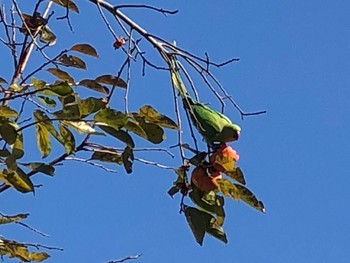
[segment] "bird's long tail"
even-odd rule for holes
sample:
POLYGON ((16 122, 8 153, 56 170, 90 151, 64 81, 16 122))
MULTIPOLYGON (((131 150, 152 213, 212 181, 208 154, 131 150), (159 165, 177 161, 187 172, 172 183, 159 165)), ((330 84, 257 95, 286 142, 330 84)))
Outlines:
POLYGON ((178 62, 175 56, 172 56, 170 57, 171 61, 171 76, 173 84, 177 89, 179 92, 180 96, 184 99, 188 98, 189 97, 189 93, 188 93, 186 88, 182 80, 180 73, 180 67, 178 62))

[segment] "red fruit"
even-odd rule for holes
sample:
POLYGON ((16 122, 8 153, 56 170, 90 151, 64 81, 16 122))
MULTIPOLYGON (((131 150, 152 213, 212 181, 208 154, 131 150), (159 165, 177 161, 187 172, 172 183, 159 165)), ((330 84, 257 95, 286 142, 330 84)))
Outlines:
POLYGON ((221 180, 222 176, 219 171, 209 172, 209 169, 206 169, 201 166, 197 166, 192 172, 191 179, 192 183, 201 190, 205 192, 206 192, 217 189, 216 180, 220 178, 221 180))
POLYGON ((126 41, 125 40, 123 37, 118 37, 118 39, 114 42, 113 46, 116 50, 117 49, 124 45, 126 41))
POLYGON ((235 150, 231 147, 225 144, 222 144, 210 157, 210 162, 214 167, 217 171, 223 172, 228 171, 232 171, 235 167, 235 162, 239 160, 239 156, 235 150))

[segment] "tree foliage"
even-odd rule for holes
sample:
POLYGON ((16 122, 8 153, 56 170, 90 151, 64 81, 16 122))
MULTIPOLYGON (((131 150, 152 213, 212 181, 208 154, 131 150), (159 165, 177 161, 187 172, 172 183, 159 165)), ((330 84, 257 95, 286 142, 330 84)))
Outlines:
MULTIPOLYGON (((228 98, 229 102, 239 111, 241 117, 263 113, 259 112, 247 113, 242 111, 211 72, 211 67, 220 67, 238 60, 234 58, 222 63, 216 63, 210 60, 208 56, 201 58, 163 39, 148 32, 121 11, 122 8, 142 8, 173 15, 177 12, 144 5, 114 6, 102 0, 94 0, 86 1, 98 6, 96 16, 100 15, 109 31, 116 41, 110 45, 125 58, 115 73, 103 72, 97 76, 81 79, 74 69, 87 70, 86 57, 99 58, 99 51, 90 43, 78 43, 63 49, 55 56, 48 56, 47 52, 59 41, 59 37, 49 26, 60 20, 66 21, 70 29, 74 28, 70 17, 79 14, 79 6, 72 0, 38 0, 31 4, 31 10, 25 11, 20 2, 15 0, 6 2, 0 13, 2 54, 6 49, 12 59, 13 67, 12 75, 3 75, 0 71, 0 182, 0 193, 12 188, 21 193, 33 193, 38 189, 32 179, 37 173, 52 176, 56 173, 57 165, 67 161, 77 161, 109 171, 113 171, 108 164, 115 164, 123 167, 127 173, 133 173, 133 163, 137 161, 173 170, 177 178, 168 192, 171 197, 178 193, 182 195, 180 210, 184 214, 197 242, 202 245, 205 234, 209 234, 226 244, 228 239, 223 228, 225 217, 224 207, 226 198, 241 200, 259 211, 265 212, 264 205, 247 187, 243 172, 236 164, 239 157, 235 151, 223 141, 209 144, 208 151, 199 151, 200 147, 207 147, 201 136, 206 131, 190 107, 185 103, 179 103, 177 92, 179 81, 192 89, 196 101, 199 101, 197 90, 186 68, 191 67, 203 80, 224 106, 223 98, 228 98), (144 72, 146 67, 167 72, 172 83, 176 119, 159 112, 152 104, 140 105, 138 111, 130 111, 128 107, 129 71, 133 60, 142 63, 144 72), (169 167, 154 161, 149 161, 138 157, 136 153, 138 137, 155 146, 165 140, 168 130, 175 130, 178 134, 178 147, 181 160, 177 167, 169 167), (154 64, 142 50, 140 39, 153 46, 164 62, 161 66, 154 64), (192 142, 183 142, 183 114, 193 121, 190 127, 192 142), (30 154, 32 150, 25 147, 28 140, 35 140, 42 160, 31 159, 30 154), (117 89, 125 91, 125 103, 124 107, 113 102, 112 98, 117 89), (100 137, 109 137, 118 142, 118 148, 100 142, 100 137), (118 26, 124 32, 124 36, 117 35, 113 29, 118 26), (175 67, 172 61, 175 57, 185 63, 179 62, 175 67), (108 21, 104 13, 112 14, 112 19, 108 21), (50 10, 55 10, 64 15, 60 17, 50 10), (30 64, 31 59, 36 61, 37 67, 30 64), (30 130, 34 131, 35 138, 30 137, 30 130), (199 135, 193 130, 202 128, 199 135)), ((31 252, 29 248, 35 246, 0 237, 0 255, 17 258, 25 262, 34 261, 41 262, 49 257, 48 252, 31 252)), ((0 224, 19 223, 29 215, 21 214, 11 216, 0 214, 0 224)), ((38 249, 51 249, 43 246, 38 249)))

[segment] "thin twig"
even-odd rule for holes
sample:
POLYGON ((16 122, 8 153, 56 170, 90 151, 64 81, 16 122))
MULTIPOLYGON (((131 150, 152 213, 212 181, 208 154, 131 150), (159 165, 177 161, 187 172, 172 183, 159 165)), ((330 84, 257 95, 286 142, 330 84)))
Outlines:
POLYGON ((86 159, 75 157, 66 157, 65 160, 68 160, 82 162, 99 168, 104 170, 108 172, 115 173, 119 172, 118 171, 113 169, 108 168, 98 163, 96 163, 88 159, 86 159))
POLYGON ((133 260, 137 259, 142 256, 142 254, 138 254, 133 256, 128 256, 124 258, 115 260, 108 261, 107 263, 120 263, 124 262, 128 260, 133 260))
POLYGON ((157 8, 152 6, 146 5, 141 5, 143 4, 137 5, 138 4, 134 5, 131 4, 127 5, 117 5, 116 7, 117 9, 126 8, 141 8, 150 9, 164 14, 164 15, 168 14, 173 15, 179 12, 177 11, 179 10, 168 10, 161 8, 157 8))

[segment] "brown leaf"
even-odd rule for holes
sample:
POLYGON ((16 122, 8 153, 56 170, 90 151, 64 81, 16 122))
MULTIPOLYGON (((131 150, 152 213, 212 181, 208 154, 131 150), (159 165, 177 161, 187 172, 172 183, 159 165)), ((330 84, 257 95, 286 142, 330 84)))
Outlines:
POLYGON ((64 81, 66 81, 70 83, 74 83, 75 82, 73 78, 65 71, 61 70, 57 68, 50 68, 46 70, 58 78, 64 81))
POLYGON ((68 67, 72 67, 84 69, 87 69, 86 64, 83 60, 78 57, 72 55, 68 56, 67 54, 63 54, 58 60, 64 65, 68 67))
POLYGON ((71 10, 77 13, 79 13, 79 10, 77 6, 73 1, 69 0, 51 0, 54 2, 59 5, 64 6, 62 7, 67 7, 71 10))
POLYGON ((127 88, 127 83, 123 80, 122 79, 112 75, 106 74, 105 75, 101 75, 94 80, 100 83, 106 84, 114 86, 122 87, 123 88, 127 88))
POLYGON ((88 44, 77 44, 73 46, 72 46, 70 50, 72 50, 88 55, 96 57, 98 57, 98 56, 97 52, 95 48, 88 44))
POLYGON ((104 86, 100 84, 95 80, 89 79, 84 79, 79 82, 79 85, 86 87, 95 91, 100 92, 105 94, 109 94, 109 89, 104 86))

